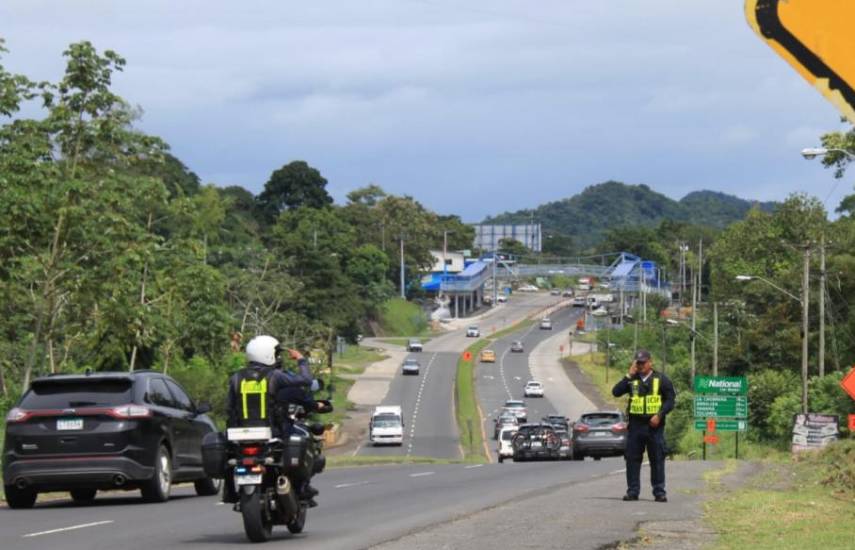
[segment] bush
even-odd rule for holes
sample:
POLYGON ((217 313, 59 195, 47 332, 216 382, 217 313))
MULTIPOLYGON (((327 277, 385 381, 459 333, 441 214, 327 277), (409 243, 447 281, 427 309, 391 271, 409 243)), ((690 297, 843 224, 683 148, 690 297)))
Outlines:
MULTIPOLYGON (((791 440, 794 415, 801 412, 801 395, 798 388, 778 396, 773 401, 769 410, 768 427, 768 433, 775 442, 783 446, 791 440)), ((749 401, 749 408, 753 406, 749 401)))
MULTIPOLYGON (((771 410, 773 403, 778 397, 791 393, 800 386, 800 380, 792 373, 766 369, 748 376, 749 388, 748 392, 749 402, 749 425, 753 434, 759 439, 778 438, 776 430, 781 430, 780 425, 773 429, 770 424, 771 420, 771 410)), ((792 422, 791 416, 787 423, 791 428, 792 422)), ((783 409, 778 412, 783 415, 783 409)))

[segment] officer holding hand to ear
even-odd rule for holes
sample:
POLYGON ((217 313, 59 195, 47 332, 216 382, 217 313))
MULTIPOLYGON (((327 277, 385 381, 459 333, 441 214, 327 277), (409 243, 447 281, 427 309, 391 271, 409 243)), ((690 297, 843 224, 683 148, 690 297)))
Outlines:
POLYGON ((612 393, 616 398, 629 393, 628 412, 628 433, 625 456, 626 460, 627 494, 623 497, 623 501, 637 501, 640 493, 640 472, 645 448, 649 457, 653 494, 656 502, 667 502, 665 486, 665 443, 664 432, 666 415, 673 409, 676 395, 673 385, 669 378, 663 374, 653 370, 653 362, 649 351, 640 348, 636 353, 627 375, 614 386, 612 393))

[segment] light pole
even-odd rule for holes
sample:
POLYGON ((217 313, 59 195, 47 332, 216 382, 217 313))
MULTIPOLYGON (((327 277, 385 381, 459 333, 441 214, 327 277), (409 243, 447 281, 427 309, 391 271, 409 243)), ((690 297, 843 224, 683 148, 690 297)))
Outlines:
POLYGON ((400 236, 400 288, 401 298, 405 300, 406 299, 405 292, 405 273, 404 250, 404 237, 402 233, 400 236))
POLYGON ((802 412, 807 415, 808 409, 808 329, 809 300, 808 296, 809 286, 809 274, 810 248, 806 247, 804 255, 802 290, 802 294, 801 298, 786 290, 769 280, 759 276, 739 275, 735 276, 737 281, 747 281, 758 280, 762 281, 800 303, 802 310, 802 359, 801 363, 802 371, 802 412))
POLYGON ((812 147, 814 148, 806 148, 801 151, 802 156, 807 160, 812 160, 819 156, 824 156, 833 152, 844 154, 849 160, 855 160, 855 154, 852 153, 844 149, 836 148, 812 147))

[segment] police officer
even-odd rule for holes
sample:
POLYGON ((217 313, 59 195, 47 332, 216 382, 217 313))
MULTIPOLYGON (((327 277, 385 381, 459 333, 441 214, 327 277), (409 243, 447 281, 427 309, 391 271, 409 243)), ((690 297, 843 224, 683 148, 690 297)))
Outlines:
POLYGON ((676 395, 672 382, 664 374, 654 371, 650 352, 641 348, 636 353, 627 375, 614 386, 612 393, 616 398, 629 393, 628 413, 629 423, 625 456, 626 460, 627 494, 623 497, 624 502, 638 500, 640 489, 640 473, 644 451, 646 447, 650 465, 653 494, 656 502, 667 502, 665 486, 665 443, 664 432, 666 415, 673 409, 676 395))

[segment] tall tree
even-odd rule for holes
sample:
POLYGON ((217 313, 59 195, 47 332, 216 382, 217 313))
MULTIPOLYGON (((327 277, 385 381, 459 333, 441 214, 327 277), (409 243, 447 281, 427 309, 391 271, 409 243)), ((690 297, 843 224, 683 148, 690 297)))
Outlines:
POLYGON ((333 200, 326 190, 327 180, 323 178, 318 170, 310 166, 304 161, 294 161, 274 171, 257 198, 261 211, 270 224, 281 212, 302 207, 313 208, 322 208, 332 204, 333 200))

